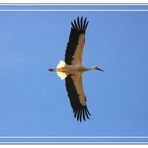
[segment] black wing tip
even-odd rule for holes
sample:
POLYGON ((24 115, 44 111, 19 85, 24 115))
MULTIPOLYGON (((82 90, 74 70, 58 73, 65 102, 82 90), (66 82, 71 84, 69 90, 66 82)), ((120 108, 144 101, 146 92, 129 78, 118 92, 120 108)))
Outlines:
POLYGON ((80 33, 85 33, 86 30, 89 22, 87 19, 87 18, 86 16, 83 20, 83 16, 79 17, 79 16, 75 19, 73 20, 75 21, 71 22, 71 26, 73 27, 70 27, 74 30, 78 31, 80 33))
POLYGON ((87 107, 87 106, 83 107, 82 107, 73 111, 74 113, 74 117, 78 120, 76 121, 80 121, 82 124, 82 121, 86 121, 86 119, 90 119, 91 114, 90 113, 87 107))

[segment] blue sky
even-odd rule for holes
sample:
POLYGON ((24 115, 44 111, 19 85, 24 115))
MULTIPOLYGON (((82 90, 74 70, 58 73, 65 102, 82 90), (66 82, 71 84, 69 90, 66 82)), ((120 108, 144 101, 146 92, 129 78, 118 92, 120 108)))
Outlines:
MULTIPOLYGON (((148 70, 147 66, 148 60, 148 12, 119 12, 117 11, 111 12, 40 12, 0 12, 0 76, 0 136, 148 136, 148 110, 147 106, 148 102, 148 70), (84 73, 83 77, 85 93, 87 97, 88 108, 92 115, 90 120, 82 123, 77 122, 73 115, 68 96, 65 87, 65 82, 60 80, 55 73, 49 73, 48 68, 57 66, 58 62, 64 58, 66 46, 70 31, 70 22, 78 16, 85 16, 89 19, 89 24, 87 29, 83 63, 87 66, 96 65, 104 70, 104 73, 95 71, 84 73)), ((94 139, 83 139, 83 141, 91 141, 94 139)), ((0 139, 2 141, 6 140, 10 141, 11 139, 0 139)), ((81 141, 81 139, 76 139, 76 141, 81 141)), ((96 139, 93 141, 99 141, 100 139, 96 139)), ((47 142, 52 139, 46 139, 47 142)), ((65 139, 67 142, 69 139, 65 139)), ((101 139, 105 141, 107 139, 101 139)))

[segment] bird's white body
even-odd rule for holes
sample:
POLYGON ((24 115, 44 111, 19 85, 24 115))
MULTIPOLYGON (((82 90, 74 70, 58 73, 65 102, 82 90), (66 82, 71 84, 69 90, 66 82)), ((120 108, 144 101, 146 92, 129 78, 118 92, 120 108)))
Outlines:
POLYGON ((77 74, 78 72, 81 73, 86 72, 84 71, 96 70, 96 67, 95 66, 88 68, 87 68, 84 66, 80 64, 71 65, 67 65, 64 61, 61 60, 57 66, 57 69, 56 70, 59 77, 63 80, 67 77, 68 74, 77 74))
POLYGON ((63 80, 70 74, 76 74, 77 72, 81 72, 81 73, 85 71, 84 68, 85 67, 79 64, 73 65, 67 65, 64 61, 60 61, 58 65, 57 64, 57 68, 56 71, 59 77, 63 80))
POLYGON ((69 65, 65 64, 65 62, 64 61, 60 61, 60 62, 57 67, 57 71, 61 72, 70 73, 80 72, 84 72, 86 69, 83 65, 77 64, 73 65, 69 65), (60 65, 62 66, 59 66, 60 65))

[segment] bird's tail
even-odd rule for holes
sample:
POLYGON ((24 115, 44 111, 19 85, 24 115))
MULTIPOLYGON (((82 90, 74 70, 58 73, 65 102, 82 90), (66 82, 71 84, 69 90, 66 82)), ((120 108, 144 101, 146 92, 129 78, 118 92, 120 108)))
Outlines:
MULTIPOLYGON (((60 80, 64 80, 67 76, 68 74, 64 72, 61 72, 57 70, 57 75, 62 79, 60 80)), ((62 60, 58 63, 57 68, 57 69, 65 67, 67 64, 63 61, 62 60)))
POLYGON ((58 68, 62 68, 66 66, 66 63, 64 61, 60 60, 57 66, 57 70, 58 68))

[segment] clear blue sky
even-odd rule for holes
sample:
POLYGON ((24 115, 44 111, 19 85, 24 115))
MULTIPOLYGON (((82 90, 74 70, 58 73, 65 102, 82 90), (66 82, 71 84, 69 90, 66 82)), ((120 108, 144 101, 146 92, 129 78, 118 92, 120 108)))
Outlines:
MULTIPOLYGON (((148 55, 148 12, 58 12, 48 12, 0 12, 0 102, 0 136, 144 136, 148 135, 148 55), (73 115, 68 96, 65 87, 65 82, 60 80, 55 73, 49 73, 48 68, 56 66, 60 60, 64 59, 65 51, 70 31, 70 23, 78 16, 87 16, 89 23, 86 34, 86 40, 83 63, 87 66, 96 65, 104 70, 105 73, 94 71, 83 74, 84 87, 87 98, 88 107, 92 115, 90 120, 82 123, 76 121, 73 115)), ((105 141, 106 139, 83 139, 83 141, 105 141)), ((13 141, 13 139, 0 139, 0 141, 13 141)), ((44 139, 47 141, 56 141, 56 139, 44 139)), ((82 141, 82 139, 77 139, 74 141, 82 141)), ((111 141, 114 139, 107 139, 107 141, 111 141)), ((43 141, 43 139, 38 139, 38 141, 43 141)), ((69 141, 72 139, 63 139, 69 141)), ((30 141, 33 139, 26 139, 30 141)), ((33 141, 37 141, 35 138, 33 141)), ((114 140, 118 141, 119 139, 114 140)), ((129 139, 124 140, 128 141, 129 139)))

